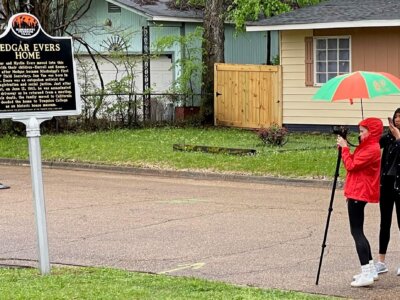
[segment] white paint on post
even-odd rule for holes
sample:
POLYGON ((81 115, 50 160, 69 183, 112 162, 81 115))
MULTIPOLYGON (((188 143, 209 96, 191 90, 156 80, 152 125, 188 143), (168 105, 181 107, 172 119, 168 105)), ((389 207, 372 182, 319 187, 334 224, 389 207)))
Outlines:
POLYGON ((35 117, 31 117, 28 119, 22 119, 14 118, 13 121, 21 122, 26 125, 26 129, 29 147, 29 154, 31 170, 32 186, 34 202, 38 246, 39 258, 39 267, 42 275, 46 275, 50 274, 50 266, 49 253, 47 229, 45 204, 43 188, 42 163, 41 158, 40 135, 40 124, 45 121, 50 119, 53 117, 42 118, 38 119, 35 117))

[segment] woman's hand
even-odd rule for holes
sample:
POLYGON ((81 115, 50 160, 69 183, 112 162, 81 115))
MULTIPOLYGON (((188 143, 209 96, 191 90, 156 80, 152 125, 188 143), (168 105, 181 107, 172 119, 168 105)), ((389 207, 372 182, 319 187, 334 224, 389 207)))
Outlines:
POLYGON ((395 138, 396 140, 400 139, 400 131, 394 124, 392 119, 390 118, 388 118, 389 124, 389 129, 392 134, 395 138))
MULTIPOLYGON (((344 138, 339 135, 338 134, 337 141, 337 145, 343 148, 346 147, 348 147, 347 141, 344 138)), ((400 130, 399 133, 400 135, 400 130)))

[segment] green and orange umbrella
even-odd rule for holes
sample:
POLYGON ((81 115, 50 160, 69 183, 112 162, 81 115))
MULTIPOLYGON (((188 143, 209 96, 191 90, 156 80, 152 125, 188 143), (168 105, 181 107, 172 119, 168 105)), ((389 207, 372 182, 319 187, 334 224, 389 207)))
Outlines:
POLYGON ((352 105, 354 99, 358 98, 361 99, 361 105, 362 113, 363 115, 362 99, 367 99, 385 95, 400 94, 400 79, 391 74, 383 72, 374 72, 358 71, 356 72, 350 73, 337 76, 331 79, 322 86, 312 98, 314 100, 320 100, 330 102, 340 100, 349 100, 352 105))

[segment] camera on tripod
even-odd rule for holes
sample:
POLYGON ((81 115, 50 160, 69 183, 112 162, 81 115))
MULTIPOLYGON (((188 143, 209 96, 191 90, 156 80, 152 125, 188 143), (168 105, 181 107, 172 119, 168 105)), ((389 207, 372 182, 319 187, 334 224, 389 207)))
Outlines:
POLYGON ((333 126, 332 128, 333 134, 335 134, 339 135, 344 139, 346 139, 348 134, 349 128, 345 126, 333 126))

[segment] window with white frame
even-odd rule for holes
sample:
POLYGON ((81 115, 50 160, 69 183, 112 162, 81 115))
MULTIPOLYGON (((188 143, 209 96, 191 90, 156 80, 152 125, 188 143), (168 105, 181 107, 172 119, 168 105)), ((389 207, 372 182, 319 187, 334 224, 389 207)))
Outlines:
POLYGON ((351 61, 350 44, 350 37, 315 37, 314 40, 315 49, 314 54, 314 61, 315 85, 320 85, 335 77, 335 76, 344 74, 350 72, 351 61))

